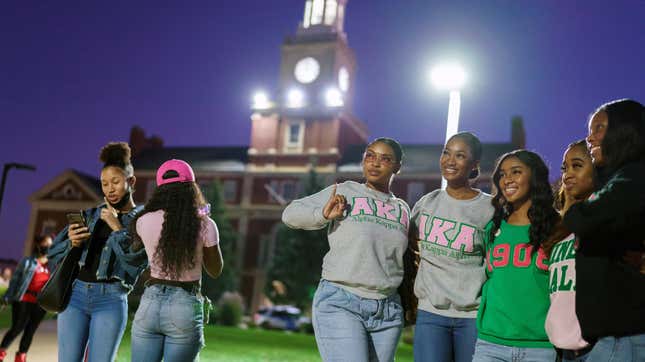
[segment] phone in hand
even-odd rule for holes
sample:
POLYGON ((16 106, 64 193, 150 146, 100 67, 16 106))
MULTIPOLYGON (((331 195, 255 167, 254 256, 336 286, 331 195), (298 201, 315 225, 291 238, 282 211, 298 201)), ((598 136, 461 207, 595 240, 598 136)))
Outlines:
POLYGON ((83 215, 82 211, 70 213, 66 214, 67 218, 68 224, 77 224, 81 226, 82 227, 87 227, 87 224, 84 216, 83 215))

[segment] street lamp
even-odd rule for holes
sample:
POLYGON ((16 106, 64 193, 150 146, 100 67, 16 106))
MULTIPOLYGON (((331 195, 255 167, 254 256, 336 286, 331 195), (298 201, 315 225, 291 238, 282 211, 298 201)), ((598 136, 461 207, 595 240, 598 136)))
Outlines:
POLYGON ((13 163, 5 163, 3 169, 2 180, 0 186, 0 210, 2 204, 3 196, 6 182, 6 178, 8 171, 12 168, 34 171, 36 170, 36 167, 32 165, 27 164, 13 163))
MULTIPOLYGON (((447 122, 445 143, 447 143, 450 137, 457 133, 458 129, 460 106, 460 90, 466 79, 466 74, 462 67, 457 64, 441 64, 432 69, 430 76, 433 84, 438 88, 442 90, 448 90, 450 95, 447 122)), ((445 189, 447 185, 447 181, 442 177, 441 188, 445 189)))

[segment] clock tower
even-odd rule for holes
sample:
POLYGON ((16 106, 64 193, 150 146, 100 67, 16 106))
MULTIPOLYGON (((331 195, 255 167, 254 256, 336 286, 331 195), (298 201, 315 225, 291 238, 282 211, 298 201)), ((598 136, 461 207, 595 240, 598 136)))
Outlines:
POLYGON ((348 44, 347 36, 343 29, 347 0, 306 0, 303 18, 295 34, 286 38, 282 46, 279 84, 276 94, 260 103, 255 103, 252 118, 251 146, 249 150, 250 169, 260 171, 273 171, 300 172, 315 164, 318 172, 333 172, 344 149, 351 144, 363 144, 367 142, 367 127, 351 113, 356 65, 354 53, 348 44))

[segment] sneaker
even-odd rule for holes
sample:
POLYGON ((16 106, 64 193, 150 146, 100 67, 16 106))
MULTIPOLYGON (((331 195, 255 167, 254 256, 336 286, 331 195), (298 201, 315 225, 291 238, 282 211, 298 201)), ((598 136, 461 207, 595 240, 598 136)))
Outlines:
POLYGON ((26 362, 26 353, 16 353, 15 358, 15 362, 26 362))
POLYGON ((0 349, 0 362, 2 362, 6 356, 7 353, 5 349, 0 349))

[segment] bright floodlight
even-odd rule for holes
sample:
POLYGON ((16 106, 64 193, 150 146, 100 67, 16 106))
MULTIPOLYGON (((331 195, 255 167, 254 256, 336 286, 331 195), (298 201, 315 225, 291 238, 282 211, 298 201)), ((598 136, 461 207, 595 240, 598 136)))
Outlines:
POLYGON ((291 108, 298 108, 304 106, 304 94, 301 90, 297 89, 292 89, 288 91, 287 96, 287 106, 291 108))
POLYGON ((253 99, 253 109, 266 109, 270 108, 270 104, 268 96, 265 92, 261 91, 259 91, 254 94, 253 99))
POLYGON ((453 90, 459 90, 465 82, 466 78, 466 74, 462 67, 456 64, 441 64, 432 69, 431 74, 431 79, 434 85, 439 88, 452 91, 453 90))
POLYGON ((331 88, 326 91, 325 96, 325 101, 327 106, 330 107, 340 107, 344 105, 342 94, 338 89, 334 88, 331 88))

